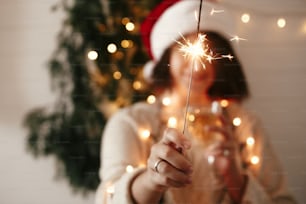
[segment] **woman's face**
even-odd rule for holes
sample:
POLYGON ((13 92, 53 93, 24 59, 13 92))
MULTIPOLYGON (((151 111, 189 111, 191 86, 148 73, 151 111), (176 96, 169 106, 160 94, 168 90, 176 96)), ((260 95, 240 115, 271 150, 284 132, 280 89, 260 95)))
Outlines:
MULTIPOLYGON (((191 89, 193 93, 206 94, 208 89, 212 84, 214 80, 214 72, 213 65, 203 59, 201 63, 200 60, 193 60, 189 58, 184 56, 184 53, 180 50, 179 44, 174 44, 171 50, 170 59, 170 71, 173 77, 174 83, 174 88, 181 90, 187 91, 188 90, 191 73, 192 69, 193 71, 192 76, 192 80, 191 89), (203 61, 205 66, 202 65, 203 61)), ((191 41, 189 42, 193 42, 197 39, 195 35, 190 35, 185 38, 191 41)))

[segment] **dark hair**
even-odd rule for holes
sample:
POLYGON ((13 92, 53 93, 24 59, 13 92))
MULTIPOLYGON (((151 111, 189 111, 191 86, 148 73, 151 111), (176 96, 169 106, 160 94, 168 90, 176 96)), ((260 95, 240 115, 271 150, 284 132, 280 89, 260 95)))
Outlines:
MULTIPOLYGON (((213 99, 233 99, 239 101, 246 99, 249 95, 248 85, 244 74, 242 66, 234 52, 234 51, 228 40, 221 35, 215 32, 206 31, 205 33, 210 49, 215 53, 219 55, 226 55, 230 54, 235 57, 232 59, 224 58, 212 61, 213 66, 215 74, 215 79, 212 85, 208 91, 208 95, 213 99)), ((152 85, 155 90, 162 90, 172 87, 173 80, 170 72, 169 65, 170 58, 171 48, 166 49, 158 63, 155 65, 152 78, 153 80, 152 85)))

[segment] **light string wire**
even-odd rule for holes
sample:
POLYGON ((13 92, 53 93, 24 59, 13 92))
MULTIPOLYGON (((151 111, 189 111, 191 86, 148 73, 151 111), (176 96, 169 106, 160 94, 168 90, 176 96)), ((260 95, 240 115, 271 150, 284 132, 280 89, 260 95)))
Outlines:
MULTIPOLYGON (((190 102, 191 88, 192 84, 193 72, 193 67, 195 66, 194 64, 191 68, 190 73, 191 71, 190 75, 188 89, 186 99, 185 111, 184 116, 183 128, 182 133, 184 134, 186 130, 187 126, 187 118, 188 110, 190 102)), ((202 9, 203 0, 200 0, 199 10, 197 26, 197 37, 200 33, 200 25, 202 9)), ((194 60, 193 62, 195 62, 194 60)))

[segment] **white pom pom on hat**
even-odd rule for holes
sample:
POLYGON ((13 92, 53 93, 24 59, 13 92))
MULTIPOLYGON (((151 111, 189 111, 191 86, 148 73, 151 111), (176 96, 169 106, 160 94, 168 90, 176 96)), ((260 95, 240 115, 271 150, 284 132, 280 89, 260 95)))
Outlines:
MULTIPOLYGON (((198 27, 198 17, 200 5, 200 0, 165 0, 152 10, 152 11, 141 25, 141 33, 143 42, 151 59, 144 67, 143 74, 144 72, 144 77, 147 81, 151 81, 152 74, 154 70, 155 64, 159 61, 165 50, 183 35, 196 32, 198 27)), ((199 24, 200 31, 214 31, 224 36, 224 37, 233 36, 236 30, 235 19, 228 9, 225 9, 221 3, 203 1, 201 13, 200 26, 199 24), (223 11, 211 15, 212 9, 216 11, 223 11)))

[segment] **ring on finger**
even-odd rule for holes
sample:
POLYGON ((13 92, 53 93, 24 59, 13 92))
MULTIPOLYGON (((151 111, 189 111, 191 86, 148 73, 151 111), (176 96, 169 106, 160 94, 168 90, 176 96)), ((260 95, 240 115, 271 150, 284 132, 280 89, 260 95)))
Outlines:
POLYGON ((154 168, 155 172, 159 173, 158 168, 159 164, 165 160, 159 159, 161 160, 156 161, 154 165, 154 168))

